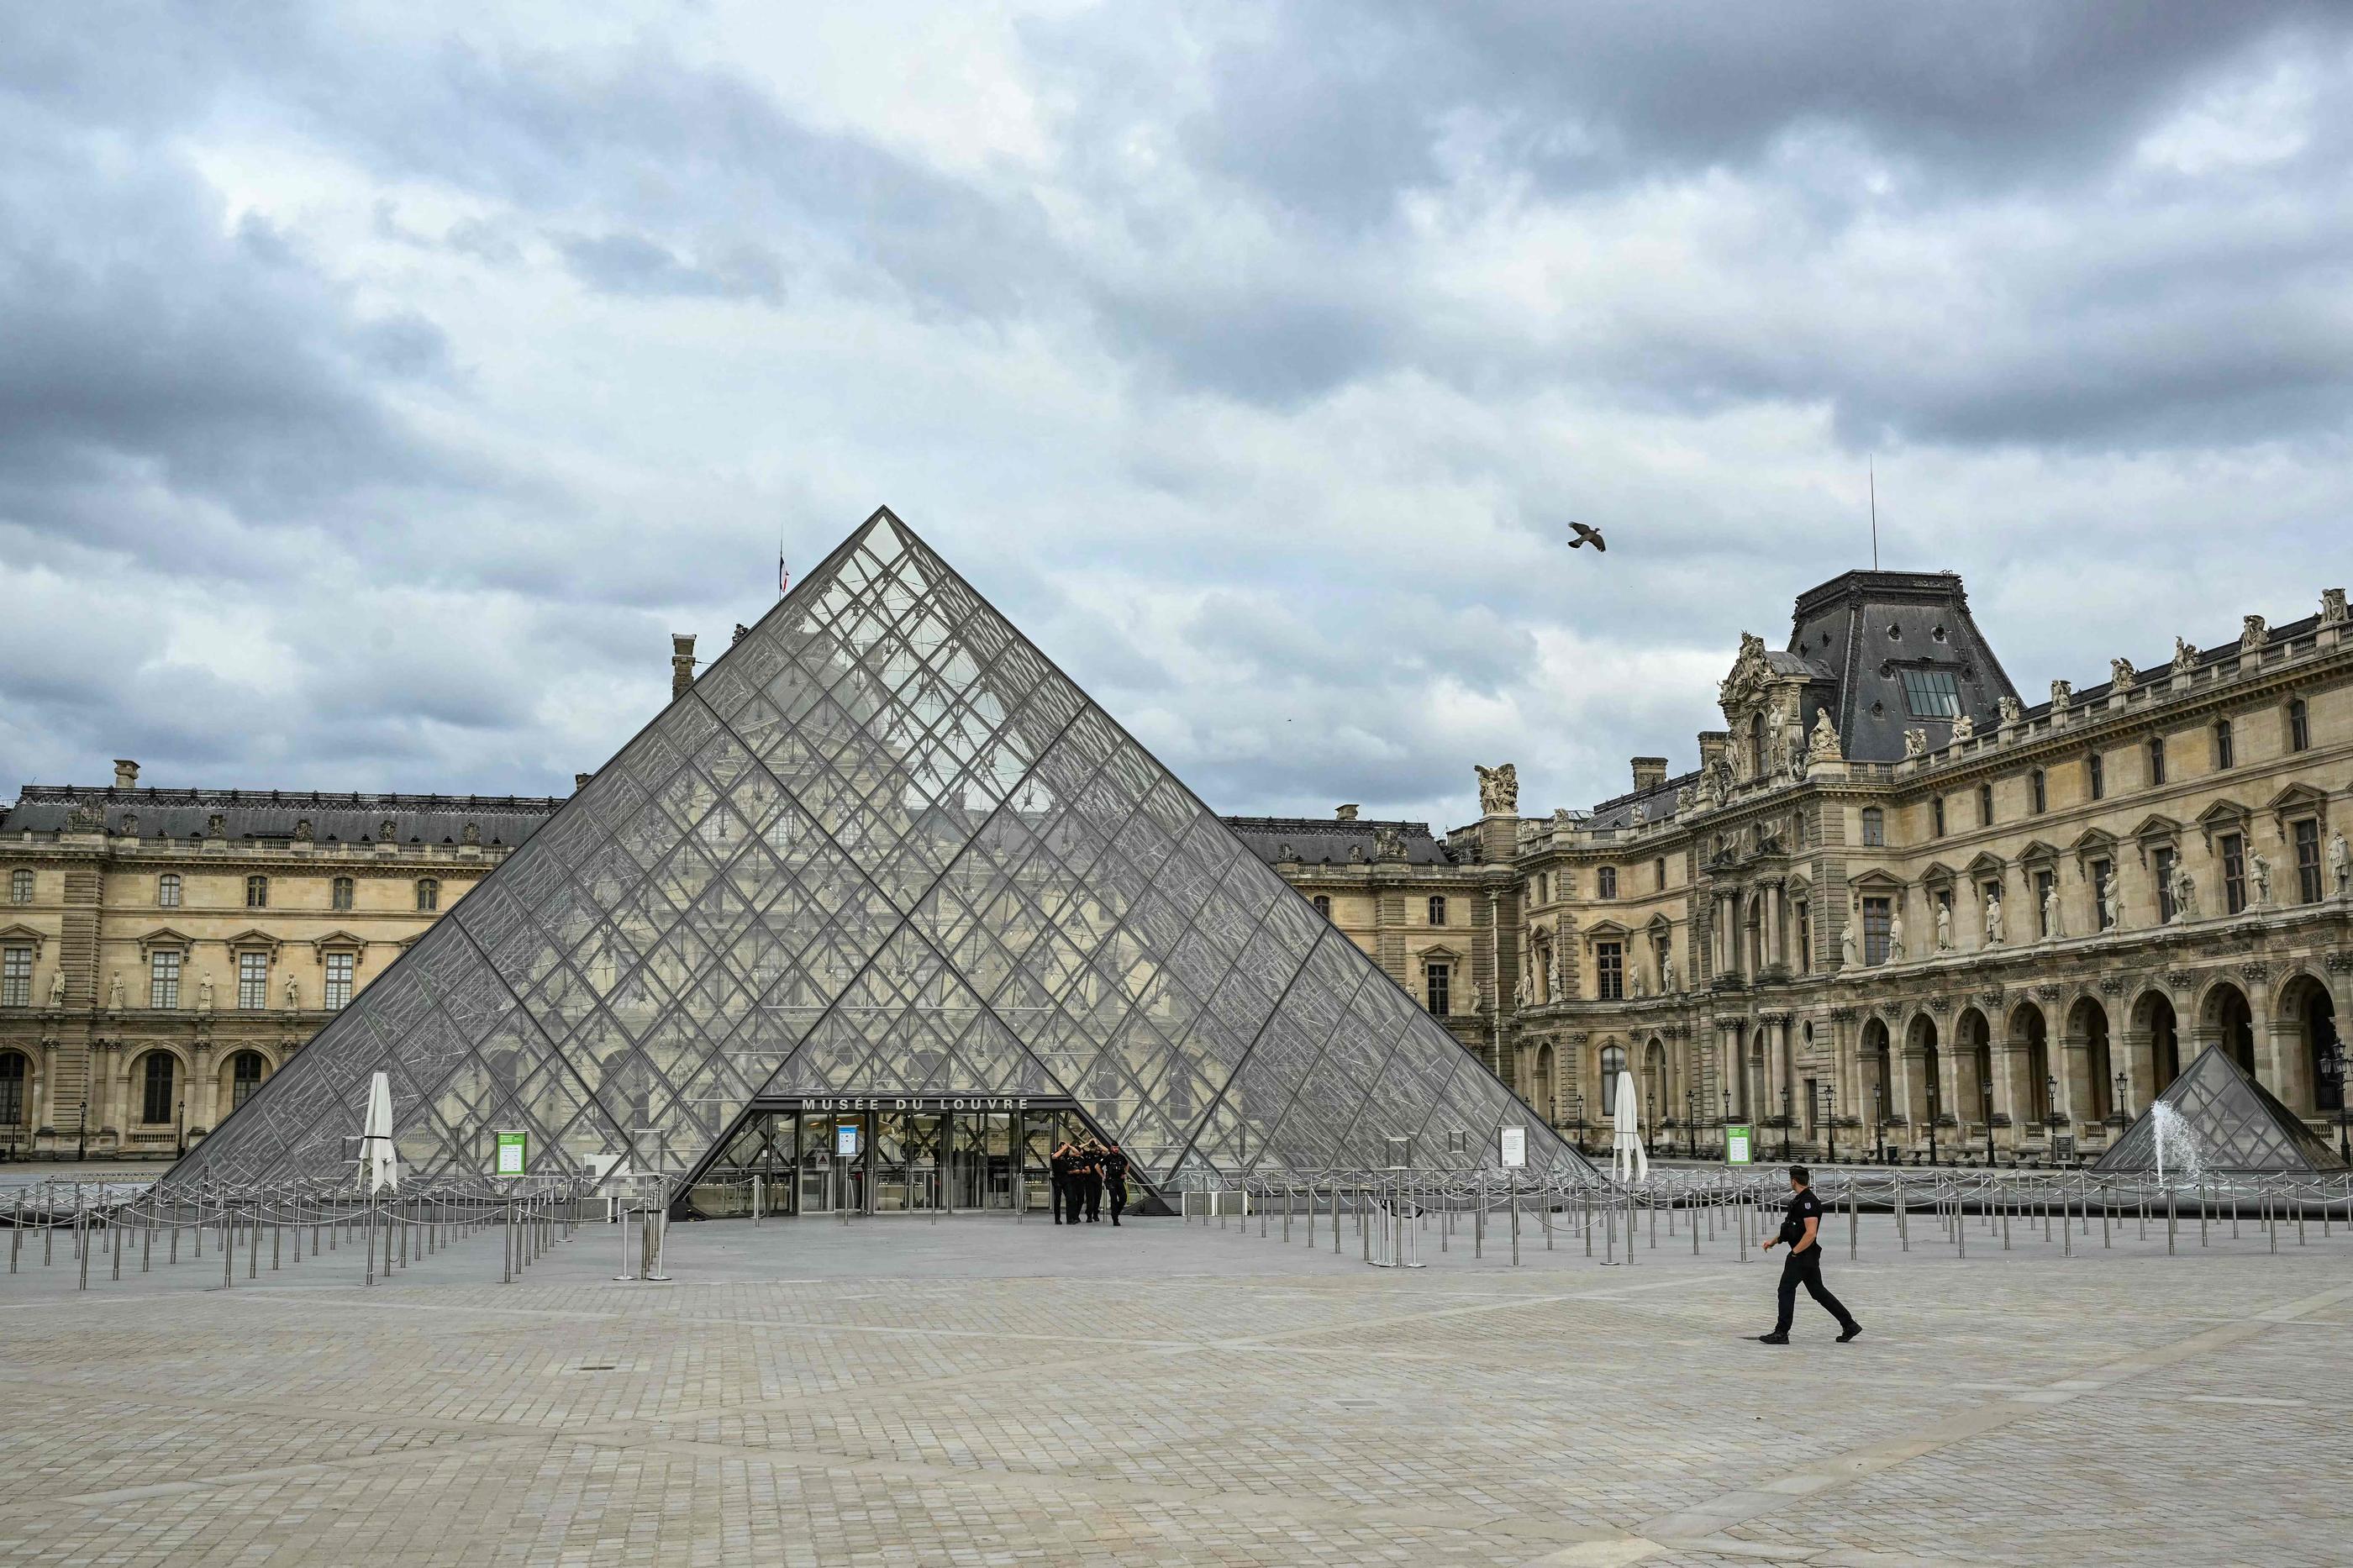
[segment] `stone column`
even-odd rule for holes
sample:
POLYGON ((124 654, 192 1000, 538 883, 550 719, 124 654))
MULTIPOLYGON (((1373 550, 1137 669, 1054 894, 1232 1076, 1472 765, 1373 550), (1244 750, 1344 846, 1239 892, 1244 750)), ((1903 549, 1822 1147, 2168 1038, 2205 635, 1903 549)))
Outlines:
POLYGON ((2121 1056, 2116 1064, 2126 1077, 2126 1103, 2118 1108, 2129 1119, 2145 1110, 2153 1098, 2154 1068, 2152 1031, 2133 1022, 2128 1012, 2124 1027, 2117 1029, 2115 1018, 2111 1020, 2112 1049, 2121 1056))
POLYGON ((2088 1119, 2093 1104, 2089 1084, 2088 1033, 2071 1020, 2067 1022, 2053 1070, 2059 1084, 2059 1101, 2053 1108, 2054 1113, 2067 1117, 2071 1132, 2076 1131, 2076 1123, 2088 1119))
POLYGON ((1905 1120, 1905 1138, 1901 1141, 1907 1143, 1919 1140, 1923 1131, 1915 1103, 1915 1080, 1917 1075, 1916 1050, 1907 1041, 1897 1042, 1891 1039, 1890 1056, 1895 1082, 1890 1086, 1888 1111, 1891 1116, 1901 1115, 1905 1120))
POLYGON ((1768 969, 1782 964, 1780 926, 1782 889, 1778 881, 1765 883, 1762 891, 1762 906, 1760 944, 1762 949, 1760 967, 1768 969))
POLYGON ((216 1125, 217 1076, 212 1069, 211 1050, 200 1044, 195 1052, 193 1071, 197 1081, 190 1085, 188 1121, 190 1126, 203 1126, 208 1135, 216 1125))

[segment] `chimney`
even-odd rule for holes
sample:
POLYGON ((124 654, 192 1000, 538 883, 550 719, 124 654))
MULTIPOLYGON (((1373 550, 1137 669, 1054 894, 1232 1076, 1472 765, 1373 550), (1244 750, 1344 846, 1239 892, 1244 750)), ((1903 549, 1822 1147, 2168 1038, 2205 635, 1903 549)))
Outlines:
POLYGON ((134 760, 118 758, 113 761, 115 789, 129 790, 137 787, 139 765, 134 760))
POLYGON ((594 775, 589 773, 575 773, 575 794, 585 789, 594 775))
POLYGON ((693 681, 695 634, 673 634, 672 675, 671 693, 673 701, 686 694, 693 681))
POLYGON ((1662 757, 1637 756, 1631 759, 1631 772, 1634 790, 1639 793, 1653 790, 1664 784, 1668 776, 1668 759, 1662 757))
POLYGON ((1728 750, 1730 738, 1728 731, 1708 731, 1699 732, 1698 739, 1701 770, 1707 771, 1716 765, 1725 755, 1728 750))
POLYGON ((1339 805, 1335 809, 1335 820, 1342 822, 1353 822, 1358 820, 1359 805, 1356 804, 1339 805))

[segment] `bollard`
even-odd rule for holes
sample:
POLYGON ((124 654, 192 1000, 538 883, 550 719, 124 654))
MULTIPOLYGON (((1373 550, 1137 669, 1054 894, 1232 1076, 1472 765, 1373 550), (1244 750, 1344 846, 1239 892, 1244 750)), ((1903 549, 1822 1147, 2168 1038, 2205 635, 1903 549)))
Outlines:
POLYGON ((1476 1204, 1473 1215, 1474 1260, 1483 1256, 1483 1237, 1485 1207, 1484 1173, 1482 1169, 1478 1175, 1476 1190, 1476 1204))
POLYGON ((248 1227, 249 1236, 248 1279, 258 1279, 259 1244, 260 1235, 260 1211, 257 1205, 248 1227))
POLYGON ((1510 1224, 1511 1264, 1516 1268, 1520 1263, 1520 1219, 1519 1193, 1516 1172, 1510 1178, 1509 1209, 1510 1224))
POLYGON ((1292 1220, 1296 1200, 1296 1190, 1293 1184, 1286 1180, 1286 1197, 1282 1219, 1282 1240, 1286 1245, 1292 1240, 1292 1220))
MULTIPOLYGON (((1848 1191, 1848 1213, 1850 1224, 1850 1260, 1853 1261, 1856 1257, 1859 1231, 1859 1182, 1850 1181, 1848 1191)), ((1694 1256, 1697 1252, 1697 1247, 1694 1244, 1694 1256)))

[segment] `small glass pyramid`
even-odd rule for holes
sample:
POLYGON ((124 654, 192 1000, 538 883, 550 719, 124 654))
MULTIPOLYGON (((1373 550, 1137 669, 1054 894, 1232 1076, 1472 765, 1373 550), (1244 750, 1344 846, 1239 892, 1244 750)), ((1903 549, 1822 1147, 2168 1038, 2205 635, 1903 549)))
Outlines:
POLYGON ((528 1131, 536 1169, 594 1169, 617 1155, 646 1168, 691 1168, 707 1160, 762 1096, 964 1092, 1037 1096, 1065 1103, 1130 1152, 1140 1177, 1377 1166, 1395 1135, 1414 1135, 1417 1164, 1492 1163, 1502 1125, 1527 1128, 1529 1168, 1594 1179, 1593 1169, 886 510, 870 519, 166 1177, 237 1180, 347 1173, 372 1071, 390 1072, 401 1164, 424 1177, 486 1173, 494 1130, 528 1131), (1446 1154, 1455 1131, 1472 1152, 1446 1154))
MULTIPOLYGON (((2209 1047, 2151 1105, 2170 1105, 2198 1141, 2201 1166, 2215 1171, 2302 1173, 2347 1169, 2337 1150, 2316 1134, 2220 1046, 2209 1047)), ((2112 1173, 2153 1170, 2157 1165, 2155 1123, 2146 1111, 2093 1166, 2094 1171, 2112 1173)))

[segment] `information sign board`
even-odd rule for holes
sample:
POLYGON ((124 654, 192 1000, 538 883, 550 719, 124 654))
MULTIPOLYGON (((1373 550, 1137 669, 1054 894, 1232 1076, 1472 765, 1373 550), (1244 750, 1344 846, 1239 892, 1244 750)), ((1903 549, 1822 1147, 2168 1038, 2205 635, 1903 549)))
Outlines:
POLYGON ((1751 1165, 1754 1162, 1753 1146, 1751 1128, 1746 1125, 1727 1125, 1725 1130, 1725 1163, 1730 1165, 1751 1165))

